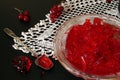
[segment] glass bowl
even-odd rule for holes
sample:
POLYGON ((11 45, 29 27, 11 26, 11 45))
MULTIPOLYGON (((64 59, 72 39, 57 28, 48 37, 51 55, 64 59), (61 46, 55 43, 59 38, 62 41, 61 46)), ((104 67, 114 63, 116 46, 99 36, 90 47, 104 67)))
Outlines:
MULTIPOLYGON (((98 80, 107 79, 109 80, 110 78, 110 80, 116 78, 120 76, 120 73, 118 72, 115 74, 105 75, 101 75, 88 73, 79 69, 74 66, 76 65, 71 64, 69 60, 65 57, 68 56, 68 53, 66 49, 66 41, 69 33, 73 26, 74 25, 83 25, 87 18, 88 19, 89 19, 93 25, 93 22, 94 18, 98 18, 102 20, 103 22, 113 25, 119 29, 120 27, 120 20, 116 19, 112 17, 103 15, 91 14, 87 14, 85 15, 80 15, 72 18, 63 23, 64 24, 60 26, 56 34, 54 42, 55 51, 55 55, 64 68, 74 75, 78 77, 81 77, 87 80, 88 79, 98 80)), ((84 54, 86 54, 85 52, 84 54)), ((74 57, 73 55, 72 57, 74 57)), ((120 36, 119 37, 120 39, 120 36)), ((76 54, 75 55, 76 57, 76 54)))

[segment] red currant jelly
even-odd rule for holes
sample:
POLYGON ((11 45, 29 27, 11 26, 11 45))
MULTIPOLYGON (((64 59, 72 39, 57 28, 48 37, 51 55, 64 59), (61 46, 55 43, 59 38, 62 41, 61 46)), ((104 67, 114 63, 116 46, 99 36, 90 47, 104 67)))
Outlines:
POLYGON ((105 22, 103 22, 103 20, 99 18, 94 18, 93 23, 88 19, 87 18, 83 25, 79 25, 81 24, 75 25, 73 25, 70 29, 68 33, 68 35, 66 39, 66 43, 65 47, 67 52, 67 56, 66 57, 67 59, 73 67, 75 67, 77 70, 85 72, 85 73, 100 76, 102 76, 116 74, 119 72, 120 72, 120 29, 113 25, 109 24, 105 22))
POLYGON ((39 57, 35 60, 35 64, 44 69, 47 70, 51 69, 53 67, 53 63, 50 58, 49 58, 45 55, 43 55, 39 57))

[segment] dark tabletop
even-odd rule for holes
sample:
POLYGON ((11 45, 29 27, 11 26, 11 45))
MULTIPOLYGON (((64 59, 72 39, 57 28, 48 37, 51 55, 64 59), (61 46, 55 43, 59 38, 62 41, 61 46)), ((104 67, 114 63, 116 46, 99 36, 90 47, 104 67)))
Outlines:
POLYGON ((4 28, 7 27, 11 29, 19 36, 21 36, 21 32, 23 31, 27 31, 28 29, 32 27, 37 23, 38 23, 40 19, 45 19, 45 14, 47 14, 52 6, 55 4, 61 3, 60 2, 60 0, 0 0, 0 80, 83 80, 80 78, 78 78, 74 76, 64 69, 59 62, 52 59, 53 63, 54 63, 54 67, 50 70, 46 71, 38 67, 34 64, 34 58, 29 55, 31 54, 26 54, 21 51, 17 50, 15 50, 12 46, 14 43, 12 38, 6 35, 3 31, 4 28), (13 68, 11 63, 12 59, 16 56, 20 56, 21 55, 25 55, 29 57, 32 60, 33 64, 31 69, 27 74, 23 74, 18 72, 13 68), (18 12, 13 9, 16 7, 23 10, 27 10, 31 13, 30 14, 31 19, 29 23, 24 23, 19 21, 18 18, 18 12), (41 72, 45 71, 43 72, 45 72, 43 76, 41 76, 41 72))

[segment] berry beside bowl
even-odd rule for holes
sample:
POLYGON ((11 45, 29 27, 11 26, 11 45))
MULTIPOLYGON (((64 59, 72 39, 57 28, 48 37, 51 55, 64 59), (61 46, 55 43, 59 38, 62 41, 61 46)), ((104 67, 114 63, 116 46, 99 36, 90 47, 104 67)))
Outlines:
POLYGON ((62 26, 60 26, 56 34, 54 44, 55 50, 55 54, 59 61, 63 66, 66 69, 71 73, 76 76, 78 77, 82 77, 85 79, 91 79, 98 80, 107 79, 107 80, 115 78, 115 79, 119 77, 120 75, 120 20, 117 19, 109 16, 93 14, 85 14, 87 15, 82 15, 74 17, 65 22, 62 26))

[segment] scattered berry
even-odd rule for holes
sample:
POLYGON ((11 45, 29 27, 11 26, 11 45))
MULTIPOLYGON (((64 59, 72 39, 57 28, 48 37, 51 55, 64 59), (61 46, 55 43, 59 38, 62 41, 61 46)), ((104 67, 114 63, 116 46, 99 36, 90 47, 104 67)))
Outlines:
POLYGON ((48 70, 52 68, 53 67, 53 63, 47 56, 43 55, 39 57, 35 60, 35 64, 40 67, 46 70, 48 70))
POLYGON ((59 17, 64 9, 63 6, 57 5, 55 5, 51 8, 50 13, 50 18, 51 22, 55 22, 56 19, 59 18, 59 17))
POLYGON ((18 19, 25 22, 29 22, 30 20, 30 15, 29 11, 24 11, 17 8, 13 8, 19 12, 18 19))
POLYGON ((17 69, 17 71, 25 73, 29 71, 31 67, 32 63, 30 59, 26 56, 17 56, 19 57, 15 57, 12 61, 12 63, 13 67, 17 69))

